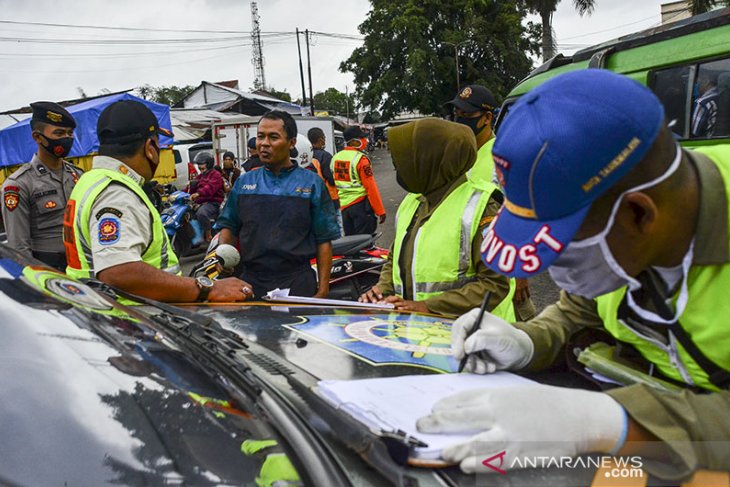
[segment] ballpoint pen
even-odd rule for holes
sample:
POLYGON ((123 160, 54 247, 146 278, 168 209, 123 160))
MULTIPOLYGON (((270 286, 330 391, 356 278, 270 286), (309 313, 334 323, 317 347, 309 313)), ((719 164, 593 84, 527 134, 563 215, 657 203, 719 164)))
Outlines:
MULTIPOLYGON (((464 343, 471 336, 479 329, 482 318, 483 318, 491 296, 491 291, 487 291, 482 301, 477 319, 471 329, 467 334, 464 340, 464 343)), ((458 368, 458 372, 461 373, 465 366, 467 361, 468 355, 464 351, 464 356, 461 360, 458 368)))

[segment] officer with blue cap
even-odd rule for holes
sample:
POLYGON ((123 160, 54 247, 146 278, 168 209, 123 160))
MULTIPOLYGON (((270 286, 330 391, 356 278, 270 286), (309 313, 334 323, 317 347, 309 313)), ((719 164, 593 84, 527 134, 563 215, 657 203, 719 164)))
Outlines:
POLYGON ((473 391, 443 399, 417 425, 422 432, 479 433, 442 451, 445 459, 459 464, 465 472, 490 471, 489 459, 499 457, 502 469, 521 468, 525 456, 573 457, 589 453, 642 455, 644 469, 662 478, 683 479, 700 466, 715 470, 730 470, 730 452, 725 443, 730 434, 730 359, 729 348, 730 284, 730 150, 723 145, 684 150, 673 140, 661 103, 650 90, 629 78, 603 70, 586 69, 559 75, 523 96, 509 111, 493 149, 496 171, 505 193, 505 204, 483 238, 482 259, 489 268, 511 277, 531 277, 547 269, 562 291, 560 300, 529 322, 512 324, 476 309, 460 317, 453 326, 452 346, 456 359, 466 358, 466 371, 488 374, 499 370, 530 371, 545 369, 555 362, 572 336, 588 327, 604 331, 608 339, 638 351, 654 374, 687 389, 671 393, 640 382, 603 393, 540 385, 473 391))

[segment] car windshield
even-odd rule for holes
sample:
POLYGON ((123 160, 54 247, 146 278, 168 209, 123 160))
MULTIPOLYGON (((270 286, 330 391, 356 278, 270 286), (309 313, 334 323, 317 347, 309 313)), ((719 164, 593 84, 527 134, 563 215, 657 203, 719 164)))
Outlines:
MULTIPOLYGON (((164 310, 148 308, 148 312, 120 306, 92 288, 44 267, 22 265, 4 245, 0 249, 0 297, 4 324, 3 357, 13 362, 20 352, 32 353, 37 364, 48 364, 32 373, 38 384, 29 383, 11 367, 3 367, 0 378, 12 391, 17 404, 37 403, 32 396, 42 392, 55 400, 53 419, 41 420, 47 440, 43 447, 27 441, 13 446, 14 454, 0 457, 0 468, 5 479, 21 484, 34 485, 54 483, 51 478, 77 479, 76 484, 100 485, 108 482, 134 485, 179 482, 191 485, 252 485, 261 479, 297 482, 301 479, 294 464, 302 464, 285 438, 257 402, 260 394, 253 376, 246 382, 219 367, 205 340, 196 341, 174 330, 182 327, 189 331, 198 325, 196 321, 185 321, 182 309, 172 318, 164 310), (54 442, 53 438, 74 438, 74 448, 66 453, 54 442), (42 454, 46 468, 38 470, 28 466, 42 454)), ((31 409, 3 408, 3 425, 15 424, 32 437, 38 417, 31 409)))

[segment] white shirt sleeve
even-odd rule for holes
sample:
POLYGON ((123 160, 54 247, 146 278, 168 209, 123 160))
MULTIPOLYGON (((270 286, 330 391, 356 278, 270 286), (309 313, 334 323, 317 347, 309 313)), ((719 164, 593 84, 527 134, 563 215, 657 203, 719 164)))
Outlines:
POLYGON ((152 219, 148 209, 141 199, 130 189, 118 184, 110 184, 97 198, 92 208, 89 223, 89 228, 93 258, 93 269, 97 274, 105 269, 118 265, 131 262, 138 262, 142 260, 142 256, 152 241, 152 219))

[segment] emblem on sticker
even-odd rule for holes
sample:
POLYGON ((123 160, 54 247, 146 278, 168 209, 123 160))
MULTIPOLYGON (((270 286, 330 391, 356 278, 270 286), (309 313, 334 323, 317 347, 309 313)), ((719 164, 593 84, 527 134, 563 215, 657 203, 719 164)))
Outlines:
POLYGON ((98 240, 101 245, 110 245, 119 241, 120 235, 120 223, 118 219, 109 217, 111 218, 105 218, 99 221, 98 232, 98 240))

